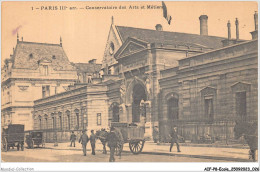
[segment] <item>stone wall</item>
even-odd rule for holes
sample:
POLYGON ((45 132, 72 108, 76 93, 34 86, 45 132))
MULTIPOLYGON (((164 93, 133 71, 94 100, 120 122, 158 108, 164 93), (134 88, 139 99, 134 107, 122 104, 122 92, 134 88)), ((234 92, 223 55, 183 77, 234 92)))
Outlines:
POLYGON ((233 128, 235 121, 241 118, 237 115, 236 106, 236 92, 246 92, 246 118, 252 120, 257 120, 257 89, 258 85, 257 80, 257 41, 254 41, 246 43, 208 53, 181 60, 179 69, 177 71, 171 70, 162 71, 161 74, 162 78, 160 81, 161 90, 159 99, 161 112, 159 115, 161 139, 165 140, 168 136, 171 126, 179 126, 179 133, 181 134, 187 139, 191 140, 198 136, 207 134, 224 139, 233 139, 234 135, 233 128), (168 116, 167 96, 171 94, 177 94, 179 102, 179 119, 174 121, 169 121, 168 116), (206 108, 205 101, 209 97, 213 102, 213 117, 211 118, 206 114, 205 109, 206 108), (200 61, 195 65, 197 58, 200 61))

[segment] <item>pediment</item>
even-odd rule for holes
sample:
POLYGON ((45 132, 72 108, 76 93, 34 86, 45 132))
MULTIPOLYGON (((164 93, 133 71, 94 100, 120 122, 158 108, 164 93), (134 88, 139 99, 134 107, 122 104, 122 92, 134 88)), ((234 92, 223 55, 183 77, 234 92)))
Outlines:
POLYGON ((208 86, 204 88, 200 91, 203 96, 212 95, 214 95, 216 92, 216 88, 208 86))
POLYGON ((147 47, 148 43, 144 41, 136 39, 137 38, 128 38, 124 43, 119 49, 116 53, 115 56, 116 59, 120 59, 121 58, 132 54, 137 52, 141 50, 147 49, 147 47))
POLYGON ((250 91, 251 84, 242 82, 238 82, 234 84, 231 86, 232 91, 239 92, 246 91, 250 91))

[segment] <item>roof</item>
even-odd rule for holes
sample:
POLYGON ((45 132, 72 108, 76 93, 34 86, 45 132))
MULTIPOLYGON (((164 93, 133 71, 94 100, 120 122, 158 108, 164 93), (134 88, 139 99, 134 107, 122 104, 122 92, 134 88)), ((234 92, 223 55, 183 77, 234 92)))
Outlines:
POLYGON ((79 73, 95 73, 100 71, 101 69, 102 64, 101 66, 101 64, 91 63, 73 63, 73 64, 76 68, 79 73))
POLYGON ((195 45, 205 47, 212 48, 214 49, 223 47, 222 40, 226 39, 227 38, 213 36, 209 36, 193 34, 183 33, 178 32, 160 31, 148 29, 137 28, 121 26, 115 26, 117 30, 122 41, 123 42, 125 42, 128 37, 131 37, 143 40, 144 41, 151 43, 175 44, 184 44, 195 45))
POLYGON ((13 66, 13 68, 32 69, 38 69, 39 65, 39 62, 45 61, 49 62, 51 67, 55 70, 75 70, 75 69, 71 64, 62 47, 60 44, 54 44, 42 43, 30 42, 18 41, 12 59, 14 61, 13 66))

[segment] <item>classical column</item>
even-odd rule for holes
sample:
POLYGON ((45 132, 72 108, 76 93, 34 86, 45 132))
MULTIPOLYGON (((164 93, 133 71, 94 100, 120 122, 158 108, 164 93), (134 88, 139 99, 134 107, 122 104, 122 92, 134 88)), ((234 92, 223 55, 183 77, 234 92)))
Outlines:
POLYGON ((148 137, 152 138, 152 120, 151 105, 151 101, 146 101, 145 103, 146 119, 145 127, 146 129, 146 133, 145 133, 148 137))
POLYGON ((128 123, 132 123, 132 104, 126 104, 126 109, 127 119, 128 123))

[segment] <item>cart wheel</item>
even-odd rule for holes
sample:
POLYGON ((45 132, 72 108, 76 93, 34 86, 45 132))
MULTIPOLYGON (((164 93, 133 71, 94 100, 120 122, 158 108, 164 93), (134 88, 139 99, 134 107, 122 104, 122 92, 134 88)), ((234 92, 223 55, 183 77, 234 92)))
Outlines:
POLYGON ((129 144, 130 151, 134 154, 138 154, 141 153, 144 145, 144 140, 140 140, 142 141, 130 141, 129 144))
POLYGON ((19 142, 17 146, 17 151, 19 151, 20 147, 20 146, 19 142))

